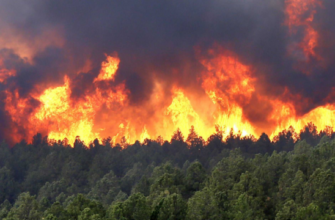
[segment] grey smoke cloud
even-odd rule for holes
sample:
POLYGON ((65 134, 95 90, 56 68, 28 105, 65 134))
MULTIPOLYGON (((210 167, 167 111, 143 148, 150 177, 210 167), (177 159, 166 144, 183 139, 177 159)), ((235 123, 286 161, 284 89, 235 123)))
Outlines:
MULTIPOLYGON (((40 0, 26 1, 2 0, 0 4, 0 42, 9 42, 14 39, 26 47, 39 48, 33 50, 31 62, 26 62, 15 47, 15 43, 0 45, 0 52, 6 66, 17 70, 17 75, 8 79, 8 84, 0 84, 0 91, 18 89, 21 96, 26 96, 39 85, 46 86, 61 84, 65 74, 70 76, 75 83, 71 84, 73 98, 78 98, 90 90, 90 85, 99 72, 99 67, 106 54, 117 52, 121 60, 115 84, 125 81, 133 105, 139 105, 150 96, 153 88, 153 78, 161 79, 169 85, 177 84, 183 87, 197 87, 201 90, 201 86, 197 79, 203 69, 195 57, 194 47, 199 46, 204 52, 216 43, 235 52, 243 63, 253 66, 255 76, 260 90, 274 96, 280 96, 287 87, 292 94, 300 94, 303 100, 295 100, 301 107, 297 109, 302 114, 319 105, 324 104, 326 98, 333 87, 334 73, 334 26, 333 12, 335 5, 333 0, 325 0, 322 13, 317 13, 315 20, 315 28, 320 34, 320 47, 316 49, 325 59, 326 67, 318 65, 318 61, 314 60, 309 65, 312 72, 308 76, 295 68, 297 60, 287 55, 287 49, 292 39, 285 24, 284 0, 230 0, 156 1, 152 0, 144 1, 59 1, 55 0, 45 1, 40 0), (88 72, 76 73, 84 65, 87 59, 91 60, 92 69, 88 72), (53 34, 44 34, 51 30, 62 38, 62 43, 51 39, 53 34), (171 74, 173 70, 178 70, 178 75, 171 74), (304 99, 308 100, 308 104, 303 104, 304 99), (43 43, 49 39, 50 43, 43 43)), ((259 120, 259 112, 252 106, 244 106, 248 118, 252 121, 259 120)), ((5 117, 3 98, 0 102, 0 118, 7 127, 12 127, 12 122, 5 117)), ((0 139, 5 137, 7 130, 0 130, 0 139)), ((254 103, 262 105, 255 97, 254 103)), ((267 106, 263 106, 265 112, 269 111, 267 106)))

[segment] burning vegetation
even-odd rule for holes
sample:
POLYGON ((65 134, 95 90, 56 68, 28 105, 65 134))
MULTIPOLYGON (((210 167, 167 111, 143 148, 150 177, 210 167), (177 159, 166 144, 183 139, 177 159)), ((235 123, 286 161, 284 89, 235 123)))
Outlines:
MULTIPOLYGON (((11 143, 19 142, 23 139, 30 140, 37 133, 47 136, 50 143, 60 140, 72 144, 78 138, 88 144, 97 138, 101 140, 107 138, 124 146, 138 140, 143 143, 146 139, 159 140, 168 140, 177 132, 187 135, 191 128, 205 141, 219 129, 226 137, 232 132, 243 137, 259 137, 264 131, 274 140, 281 131, 290 129, 300 133, 310 122, 315 125, 318 132, 331 130, 335 123, 334 87, 322 79, 332 71, 332 55, 324 42, 332 33, 326 31, 322 16, 318 16, 331 2, 316 0, 286 0, 281 4, 266 4, 264 10, 274 11, 273 25, 281 31, 279 42, 270 42, 269 51, 275 55, 267 55, 265 43, 251 40, 263 33, 257 33, 257 25, 250 21, 254 28, 254 38, 248 33, 244 40, 237 37, 238 31, 225 34, 233 37, 211 38, 205 35, 191 43, 187 43, 191 49, 172 47, 173 53, 164 46, 144 47, 139 39, 134 48, 125 46, 123 39, 109 47, 106 40, 101 36, 101 42, 91 42, 96 36, 87 36, 87 45, 82 42, 74 43, 69 32, 76 36, 76 31, 68 29, 74 21, 70 15, 63 21, 44 29, 39 34, 25 38, 20 36, 28 31, 14 27, 8 28, 6 34, 0 35, 0 42, 5 42, 5 37, 11 37, 0 51, 0 69, 1 117, 3 124, 0 137, 11 143), (44 43, 37 44, 37 39, 44 43)), ((243 33, 251 31, 238 22, 233 25, 243 33)), ((241 14, 248 17, 253 15, 246 12, 241 9, 241 14)), ((156 39, 151 43, 159 44, 156 39)), ((99 28, 94 28, 100 35, 99 28)))
POLYGON ((0 219, 8 220, 21 219, 144 219, 270 219, 335 219, 335 71, 335 51, 334 0, 208 0, 176 1, 138 0, 116 1, 0 0, 0 219))

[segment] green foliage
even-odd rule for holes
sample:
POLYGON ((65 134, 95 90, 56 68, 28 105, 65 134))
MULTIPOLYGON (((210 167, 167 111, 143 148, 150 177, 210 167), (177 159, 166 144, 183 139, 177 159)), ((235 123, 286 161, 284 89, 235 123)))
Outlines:
POLYGON ((197 191, 202 188, 202 185, 204 181, 206 178, 206 170, 205 170, 200 162, 196 161, 189 166, 186 173, 185 182, 186 187, 188 191, 197 191))
POLYGON ((175 194, 169 195, 163 199, 162 204, 159 210, 157 218, 159 220, 180 220, 185 219, 185 218, 187 211, 187 203, 185 202, 180 194, 175 194))
POLYGON ((47 182, 46 182, 44 186, 41 187, 38 194, 37 199, 40 200, 43 198, 47 198, 51 203, 55 202, 56 197, 62 193, 62 192, 66 192, 66 190, 68 186, 66 183, 67 182, 63 179, 59 180, 61 181, 55 181, 51 183, 47 182))
POLYGON ((111 173, 106 174, 103 178, 98 181, 88 194, 89 199, 94 199, 98 201, 101 201, 104 205, 108 205, 112 203, 115 197, 119 192, 120 190, 119 181, 117 177, 115 175, 113 171, 109 172, 111 173))
POLYGON ((306 207, 302 207, 298 208, 297 212, 294 218, 292 219, 297 220, 324 220, 329 219, 327 215, 322 213, 321 209, 316 205, 312 203, 306 207))
POLYGON ((7 218, 5 219, 10 220, 39 220, 41 216, 41 214, 38 210, 38 204, 35 198, 35 196, 32 196, 28 193, 24 193, 20 194, 17 200, 9 212, 7 218))
POLYGON ((232 208, 232 215, 233 219, 243 220, 264 219, 264 215, 257 203, 258 201, 251 196, 250 196, 246 193, 244 193, 239 196, 235 202, 235 203, 232 208))
POLYGON ((126 193, 125 193, 120 190, 116 196, 115 195, 114 202, 121 202, 125 201, 128 197, 126 193))
POLYGON ((127 192, 125 193, 130 193, 133 186, 134 184, 140 180, 143 174, 143 171, 144 169, 141 163, 136 163, 131 169, 127 171, 127 172, 121 180, 121 185, 122 191, 127 192))
POLYGON ((88 147, 77 137, 74 148, 69 147, 66 141, 50 144, 40 135, 35 136, 32 145, 23 141, 10 149, 5 143, 0 143, 0 218, 9 220, 24 219, 74 220, 150 219, 154 220, 169 219, 205 220, 228 219, 274 219, 279 220, 312 219, 335 219, 335 142, 333 133, 316 134, 314 126, 309 125, 308 129, 304 129, 299 136, 292 128, 282 132, 271 142, 265 133, 257 140, 252 137, 242 137, 231 132, 225 140, 223 130, 218 127, 216 133, 205 142, 192 127, 186 141, 180 130, 176 131, 171 142, 163 142, 160 137, 156 140, 147 140, 142 144, 138 142, 132 145, 127 144, 125 149, 111 143, 110 138, 101 144, 96 140, 88 147))
POLYGON ((310 177, 308 181, 305 183, 304 194, 304 204, 307 205, 314 202, 321 210, 324 210, 329 209, 334 207, 335 189, 335 177, 333 173, 329 170, 322 170, 318 168, 315 171, 310 177))
POLYGON ((15 181, 10 170, 6 167, 2 167, 0 170, 0 203, 1 203, 6 200, 11 200, 13 195, 16 193, 17 189, 17 185, 18 185, 15 181))
POLYGON ((56 202, 52 204, 50 208, 45 211, 44 216, 51 219, 55 218, 59 220, 65 220, 69 218, 70 218, 68 213, 64 208, 59 202, 56 202))
POLYGON ((227 196, 225 196, 219 193, 218 194, 214 194, 214 192, 210 189, 206 187, 201 190, 202 191, 197 191, 188 201, 187 219, 191 220, 212 219, 223 219, 228 216, 227 210, 229 209, 227 196))
POLYGON ((139 182, 134 186, 131 193, 133 194, 136 193, 141 193, 146 196, 148 196, 150 192, 150 184, 151 186, 149 179, 145 176, 143 176, 139 182))
POLYGON ((114 220, 132 219, 135 220, 145 220, 150 218, 150 211, 151 211, 150 207, 147 202, 146 198, 140 193, 136 193, 128 198, 126 201, 122 202, 118 202, 114 204, 110 207, 108 211, 108 215, 109 219, 114 220))
POLYGON ((172 166, 169 162, 159 167, 156 167, 152 175, 152 182, 153 182, 150 188, 150 191, 149 200, 152 201, 156 200, 156 198, 160 198, 162 196, 171 194, 176 193, 178 194, 183 192, 185 187, 184 184, 184 176, 180 169, 172 166))
POLYGON ((283 210, 278 211, 278 212, 275 219, 278 220, 290 220, 294 218, 296 214, 297 210, 297 206, 293 200, 288 200, 284 205, 282 209, 283 210))
POLYGON ((78 194, 73 200, 66 208, 66 209, 68 213, 69 219, 77 219, 79 215, 80 216, 90 216, 95 215, 101 217, 101 218, 105 216, 105 210, 100 202, 92 201, 86 198, 81 194, 78 194))
POLYGON ((10 210, 12 207, 11 203, 7 200, 5 200, 0 206, 0 219, 4 219, 8 214, 10 210))

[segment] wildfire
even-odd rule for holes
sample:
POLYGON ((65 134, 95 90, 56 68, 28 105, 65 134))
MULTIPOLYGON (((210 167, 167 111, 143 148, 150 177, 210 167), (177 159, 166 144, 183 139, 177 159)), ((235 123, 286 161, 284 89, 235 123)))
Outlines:
POLYGON ((40 107, 33 117, 41 121, 46 121, 49 123, 45 126, 50 130, 48 135, 49 139, 62 140, 67 137, 70 143, 74 143, 76 136, 80 136, 81 140, 88 142, 94 140, 95 138, 99 138, 99 133, 93 132, 92 128, 94 123, 93 120, 94 120, 95 110, 90 99, 88 102, 76 103, 72 103, 70 96, 71 92, 69 88, 69 80, 66 76, 64 86, 62 86, 45 90, 43 94, 37 98, 41 103, 40 107))
POLYGON ((252 66, 243 64, 237 55, 215 44, 215 49, 210 50, 204 55, 197 51, 198 60, 204 67, 200 80, 201 86, 207 97, 191 98, 192 94, 188 91, 176 86, 172 87, 170 103, 166 97, 163 84, 156 80, 150 99, 146 101, 147 109, 131 105, 129 101, 129 92, 126 88, 124 82, 115 83, 114 78, 121 60, 116 56, 107 56, 101 65, 101 70, 98 76, 93 80, 94 92, 86 93, 82 98, 72 99, 71 94, 71 79, 65 75, 63 85, 47 89, 40 94, 33 93, 27 97, 20 97, 18 90, 11 92, 6 90, 6 110, 14 123, 23 125, 22 128, 14 130, 15 138, 18 142, 22 138, 31 137, 38 132, 45 132, 51 140, 62 140, 66 138, 71 145, 78 135, 84 143, 89 143, 96 138, 105 138, 110 136, 113 143, 119 143, 123 147, 137 140, 143 143, 147 139, 155 137, 161 142, 163 136, 166 140, 179 128, 183 135, 188 135, 190 127, 206 140, 219 127, 227 135, 231 132, 244 136, 259 136, 261 129, 253 124, 244 114, 244 107, 250 103, 253 96, 257 96, 264 102, 273 107, 267 119, 270 128, 265 128, 270 133, 272 138, 281 131, 291 126, 297 131, 301 130, 307 124, 312 121, 320 130, 335 124, 335 107, 331 105, 321 106, 300 117, 296 113, 295 106, 288 101, 281 101, 280 97, 268 97, 259 93, 255 84, 257 80, 252 66), (109 85, 102 88, 98 82, 103 81, 109 85))
POLYGON ((100 73, 97 78, 94 79, 94 82, 99 81, 106 80, 110 80, 114 81, 115 74, 118 68, 120 61, 120 60, 117 56, 117 54, 113 56, 110 56, 106 55, 107 59, 107 60, 102 63, 102 67, 100 73))
POLYGON ((208 51, 209 55, 214 56, 214 58, 209 60, 202 58, 200 62, 206 67, 207 71, 203 73, 202 77, 203 81, 202 86, 215 105, 217 109, 214 115, 215 123, 225 129, 226 133, 229 133, 232 128, 235 133, 242 132, 242 136, 252 135, 256 135, 253 127, 243 116, 243 110, 241 106, 248 103, 255 89, 253 83, 255 80, 252 76, 252 72, 250 67, 242 64, 238 59, 237 56, 228 51, 224 51, 220 46, 218 55, 212 50, 208 51))
POLYGON ((321 59, 321 58, 315 51, 315 49, 318 45, 318 40, 319 36, 317 31, 313 28, 313 23, 315 15, 317 12, 316 10, 317 6, 322 6, 322 2, 319 0, 285 0, 286 9, 285 14, 286 12, 286 19, 285 23, 289 28, 291 35, 296 35, 299 27, 303 28, 303 39, 299 43, 295 43, 291 45, 290 52, 292 54, 296 53, 296 51, 301 51, 304 55, 304 60, 308 61, 312 58, 321 59))
POLYGON ((181 90, 175 89, 171 105, 169 106, 168 107, 165 113, 167 116, 171 117, 174 126, 173 129, 175 129, 179 128, 183 134, 188 134, 190 127, 190 126, 194 126, 195 129, 202 135, 206 137, 207 137, 212 133, 206 133, 209 131, 206 127, 204 123, 200 118, 198 114, 193 108, 191 103, 189 100, 181 90))
POLYGON ((3 83, 7 78, 11 76, 15 76, 16 75, 16 71, 14 70, 8 70, 8 69, 4 67, 3 61, 0 56, 0 83, 3 83))
POLYGON ((332 105, 328 105, 319 107, 300 117, 295 116, 295 111, 293 105, 281 105, 281 108, 279 108, 279 111, 275 120, 277 125, 275 130, 273 132, 270 137, 273 138, 280 132, 285 129, 291 126, 297 131, 301 131, 307 124, 311 122, 317 127, 318 131, 324 130, 328 127, 333 127, 335 124, 335 107, 332 105))
POLYGON ((146 139, 150 139, 150 135, 149 135, 147 130, 145 125, 143 129, 143 130, 140 136, 140 139, 139 139, 142 144, 146 139))
MULTIPOLYGON (((138 140, 143 144, 148 139, 155 139, 162 144, 163 137, 166 141, 178 130, 186 137, 190 131, 206 140, 218 129, 224 132, 224 136, 231 134, 257 137, 263 132, 269 133, 272 139, 281 131, 291 126, 298 132, 304 128, 309 122, 313 122, 320 131, 335 125, 335 108, 330 99, 326 105, 318 107, 303 115, 299 115, 299 110, 295 104, 297 94, 293 94, 287 89, 281 94, 266 93, 262 89, 262 80, 257 77, 258 65, 252 63, 239 54, 233 52, 218 44, 214 44, 211 49, 202 50, 196 46, 195 57, 200 70, 194 75, 189 74, 188 77, 192 77, 192 86, 185 86, 186 82, 172 81, 165 82, 164 78, 151 69, 149 63, 139 71, 148 71, 148 78, 142 77, 151 82, 144 98, 137 102, 132 99, 138 94, 132 94, 127 81, 119 81, 121 72, 118 70, 121 60, 116 52, 105 56, 105 60, 98 61, 84 57, 81 64, 66 71, 63 84, 47 88, 36 86, 27 94, 20 94, 20 88, 15 88, 15 83, 11 86, 4 87, 1 94, 4 98, 4 109, 12 123, 13 140, 18 142, 22 139, 30 140, 36 133, 40 132, 51 140, 59 140, 68 139, 68 143, 72 144, 79 138, 87 144, 95 139, 109 138, 114 144, 118 143, 123 147, 138 140), (80 95, 74 94, 72 90, 76 85, 76 78, 68 72, 72 72, 78 76, 85 75, 90 80, 87 86, 80 95), (100 71, 93 73, 101 61, 100 71)), ((285 25, 289 28, 290 37, 288 46, 290 55, 297 59, 299 64, 306 64, 310 61, 321 61, 321 56, 318 50, 320 35, 315 27, 315 17, 318 7, 322 6, 321 0, 285 0, 285 25)), ((16 52, 23 66, 34 63, 34 55, 52 45, 62 47, 65 43, 60 34, 53 36, 53 31, 44 34, 41 39, 48 38, 44 43, 31 50, 26 50, 28 44, 12 46, 12 50, 16 52)), ((11 77, 16 77, 16 70, 6 68, 0 56, 0 85, 11 85, 11 77)), ((172 77, 179 77, 179 70, 176 66, 170 69, 172 77)), ((16 45, 14 40, 7 45, 16 45)))
MULTIPOLYGON (((121 105, 125 102, 127 95, 124 84, 120 84, 114 87, 102 90, 97 86, 94 94, 90 94, 86 96, 81 100, 75 100, 71 99, 70 79, 65 75, 63 86, 47 89, 40 95, 35 94, 28 98, 24 98, 20 97, 17 89, 13 94, 7 90, 6 95, 6 109, 9 113, 13 121, 19 124, 28 125, 29 136, 31 137, 38 132, 47 131, 49 140, 62 140, 67 138, 69 143, 73 143, 78 135, 83 142, 89 143, 96 138, 100 138, 99 132, 94 129, 94 122, 96 114, 104 104, 107 108, 112 108, 115 103, 121 105), (38 107, 34 108, 30 105, 34 101, 38 107), (33 114, 29 114, 31 110, 33 114), (30 115, 30 117, 25 116, 30 115)), ((111 72, 111 67, 108 62, 113 61, 117 62, 117 58, 107 57, 107 62, 102 62, 102 68, 100 75, 104 76, 111 72)), ((26 137, 17 134, 18 140, 26 137)))

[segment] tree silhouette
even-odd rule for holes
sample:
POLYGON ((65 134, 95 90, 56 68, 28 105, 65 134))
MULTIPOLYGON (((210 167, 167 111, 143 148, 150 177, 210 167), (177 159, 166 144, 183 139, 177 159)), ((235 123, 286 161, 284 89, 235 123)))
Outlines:
POLYGON ((176 141, 180 142, 184 142, 184 137, 180 129, 178 128, 174 133, 171 139, 171 142, 176 141))

